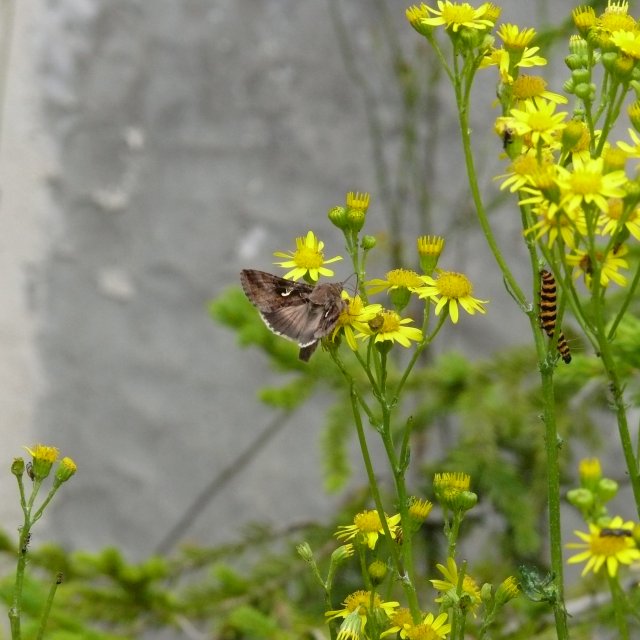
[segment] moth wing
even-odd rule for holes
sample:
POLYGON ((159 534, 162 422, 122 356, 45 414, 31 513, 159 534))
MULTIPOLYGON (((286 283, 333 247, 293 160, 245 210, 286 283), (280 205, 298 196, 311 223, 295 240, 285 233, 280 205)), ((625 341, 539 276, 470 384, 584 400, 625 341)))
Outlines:
POLYGON ((302 303, 297 305, 282 307, 273 311, 261 311, 261 316, 269 328, 275 333, 298 343, 300 347, 307 347, 328 333, 328 331, 318 331, 318 325, 322 320, 324 309, 315 305, 302 303))
POLYGON ((280 309, 284 306, 290 306, 298 303, 303 304, 313 290, 311 286, 304 283, 300 283, 285 279, 262 271, 246 269, 241 271, 240 278, 242 287, 247 298, 263 313, 268 313, 280 309))

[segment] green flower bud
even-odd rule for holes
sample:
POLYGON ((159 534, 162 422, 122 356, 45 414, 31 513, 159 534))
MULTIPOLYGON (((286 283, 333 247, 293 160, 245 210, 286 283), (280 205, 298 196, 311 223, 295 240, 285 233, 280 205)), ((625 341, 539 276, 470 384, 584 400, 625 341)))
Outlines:
POLYGON ((23 475, 25 468, 25 464, 23 458, 14 458, 11 467, 11 473, 17 477, 21 477, 23 475))
POLYGON ((330 209, 328 213, 328 217, 331 222, 337 227, 342 230, 348 226, 347 213, 346 208, 341 206, 335 206, 330 209))
POLYGON ((296 550, 298 554, 305 562, 310 563, 314 561, 313 553, 311 548, 309 544, 305 541, 297 546, 296 550))
POLYGON ((493 586, 489 583, 484 583, 481 588, 480 593, 481 600, 486 603, 490 603, 493 593, 493 586))
POLYGON ((407 288, 403 287, 398 287, 389 291, 389 296, 391 301, 395 307, 398 313, 401 313, 403 309, 407 306, 411 298, 411 292, 407 288))
POLYGON ((587 102, 591 102, 594 100, 596 91, 594 83, 579 83, 575 88, 574 92, 577 97, 587 102))
POLYGON ((580 68, 573 71, 571 75, 572 79, 576 85, 582 83, 588 83, 591 78, 591 74, 589 69, 580 68))
POLYGON ((619 490, 619 485, 615 480, 607 478, 602 478, 599 482, 596 491, 598 498, 603 502, 607 502, 616 496, 619 490))
POLYGON ((595 498, 592 492, 588 489, 582 488, 568 490, 567 497, 568 502, 580 510, 585 511, 589 509, 593 506, 595 498))
POLYGON ((377 243, 377 241, 375 237, 371 235, 364 235, 361 240, 361 248, 365 251, 369 251, 375 247, 377 243))
POLYGON ((385 563, 379 560, 376 560, 368 566, 368 573, 374 585, 380 584, 384 579, 387 573, 387 567, 385 563))

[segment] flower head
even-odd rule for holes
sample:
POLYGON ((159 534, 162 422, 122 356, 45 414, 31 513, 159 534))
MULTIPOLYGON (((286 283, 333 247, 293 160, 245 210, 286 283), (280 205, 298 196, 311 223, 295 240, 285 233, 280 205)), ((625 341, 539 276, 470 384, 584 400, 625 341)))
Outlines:
POLYGON ((535 147, 540 140, 549 145, 553 145, 557 136, 566 125, 564 121, 567 114, 566 112, 555 113, 556 103, 546 100, 540 99, 535 102, 530 101, 524 102, 524 110, 518 109, 512 109, 511 114, 520 126, 524 133, 528 133, 531 135, 532 143, 535 147))
MULTIPOLYGON (((597 252, 595 257, 600 264, 600 285, 606 288, 611 280, 620 286, 626 286, 627 282, 627 278, 618 272, 620 268, 628 269, 630 264, 623 258, 628 252, 628 248, 623 245, 616 251, 609 251, 605 256, 602 252, 597 252)), ((583 272, 585 277, 585 283, 590 289, 592 282, 593 264, 587 251, 579 250, 576 249, 573 254, 566 255, 567 264, 574 266, 574 278, 579 277, 583 272)))
POLYGON ((607 198, 622 198, 625 194, 625 190, 621 187, 628 181, 625 172, 620 170, 604 173, 604 161, 602 157, 585 161, 578 157, 573 158, 573 171, 569 171, 563 167, 558 167, 558 184, 563 193, 560 205, 569 210, 581 205, 593 203, 603 212, 608 209, 607 198))
POLYGON ((55 478, 58 483, 66 482, 68 480, 76 473, 77 469, 77 465, 72 459, 68 457, 64 457, 60 462, 56 471, 55 478))
POLYGON ((370 293, 374 294, 384 290, 391 291, 401 288, 414 291, 424 285, 418 273, 410 270, 400 268, 389 271, 386 275, 386 279, 373 279, 367 283, 370 293))
POLYGON ((637 32, 625 31, 617 31, 612 34, 611 39, 612 43, 618 47, 624 54, 636 60, 640 59, 640 36, 637 32))
POLYGON ((419 624, 414 624, 412 620, 408 622, 404 622, 401 628, 394 620, 394 626, 383 633, 381 637, 395 633, 400 632, 400 638, 410 640, 437 640, 444 639, 451 630, 451 624, 447 623, 448 613, 442 613, 435 617, 432 613, 428 613, 419 624))
POLYGON ((311 230, 305 237, 300 237, 296 238, 296 250, 288 253, 278 252, 273 252, 276 257, 289 258, 285 261, 273 263, 285 268, 293 268, 285 274, 285 278, 297 280, 307 275, 314 282, 318 280, 320 275, 327 276, 333 276, 335 272, 322 266, 343 259, 339 256, 326 260, 325 261, 323 252, 324 242, 320 241, 311 230))
POLYGON ((436 279, 429 276, 420 276, 426 285, 417 291, 420 298, 431 299, 436 303, 435 312, 437 316, 446 305, 452 322, 457 323, 459 318, 459 305, 472 316, 475 312, 486 313, 482 305, 489 302, 472 297, 473 289, 471 283, 464 274, 446 271, 440 271, 436 279))
POLYGON ((501 583, 496 591, 495 599, 497 604, 502 605, 515 598, 520 594, 521 590, 520 586, 517 580, 514 576, 509 576, 501 583))
POLYGON ((32 448, 24 447, 28 453, 32 456, 33 460, 32 465, 32 475, 35 480, 42 480, 48 476, 52 466, 59 456, 59 451, 56 447, 40 444, 35 444, 32 448))
POLYGON ((351 594, 344 600, 342 609, 329 611, 325 613, 328 621, 340 618, 344 619, 337 636, 338 640, 361 640, 364 636, 364 631, 369 617, 379 611, 388 616, 392 615, 394 610, 399 606, 399 602, 384 602, 377 593, 372 593, 368 591, 360 590, 351 594))
POLYGON ((547 90, 547 83, 542 77, 538 76, 524 75, 517 76, 512 85, 513 98, 520 104, 526 100, 532 100, 535 104, 536 99, 542 98, 558 104, 563 104, 569 102, 565 96, 547 90))
POLYGON ((339 330, 343 329, 345 338, 349 346, 353 351, 357 351, 356 337, 354 331, 362 333, 368 330, 368 322, 378 315, 382 310, 382 305, 378 304, 373 304, 365 305, 359 295, 355 295, 352 299, 347 292, 343 291, 342 298, 347 301, 347 305, 342 309, 335 328, 332 334, 332 339, 334 339, 339 330))
POLYGON ((404 326, 414 321, 410 318, 402 318, 396 311, 384 310, 373 319, 362 333, 363 336, 375 336, 374 342, 378 343, 387 341, 392 343, 397 342, 402 346, 407 348, 411 346, 411 340, 420 342, 423 338, 422 332, 419 328, 404 326))
POLYGON ((581 551, 567 560, 570 565, 587 561, 581 575, 583 576, 591 570, 596 574, 605 563, 609 574, 612 578, 616 575, 620 564, 628 565, 640 559, 640 552, 637 548, 632 534, 634 527, 634 522, 623 522, 622 517, 616 516, 604 527, 589 523, 589 533, 578 531, 573 531, 583 542, 569 543, 565 547, 572 549, 577 549, 581 551))
POLYGON ((603 235, 607 235, 612 236, 621 231, 623 227, 626 228, 630 235, 640 241, 640 209, 635 209, 625 213, 624 208, 624 201, 619 199, 609 201, 608 211, 601 213, 599 221, 601 225, 600 232, 603 235))
POLYGON ((421 236, 417 238, 417 248, 420 261, 420 265, 424 273, 431 274, 437 265, 438 260, 444 249, 445 243, 445 239, 440 236, 421 236))
MULTIPOLYGON (((380 636, 382 638, 386 636, 397 634, 397 632, 405 629, 413 625, 413 619, 410 611, 408 608, 400 607, 394 611, 390 617, 391 624, 390 628, 383 632, 380 636)), ((406 638, 406 634, 402 637, 406 638)))
POLYGON ((446 29, 456 32, 462 27, 473 29, 481 30, 493 27, 493 22, 485 17, 487 8, 485 4, 477 8, 472 7, 469 3, 455 3, 448 0, 437 0, 438 9, 434 9, 430 7, 426 6, 427 10, 436 17, 422 19, 422 24, 430 26, 440 26, 444 25, 446 29))
MULTIPOLYGON (((445 579, 435 579, 429 580, 435 589, 441 592, 445 593, 451 590, 456 591, 458 586, 459 578, 459 572, 454 559, 448 556, 446 566, 439 564, 435 565, 445 579)), ((481 602, 480 588, 474 579, 466 573, 463 579, 462 590, 468 603, 466 608, 472 612, 475 617, 478 608, 481 602)), ((434 601, 441 602, 445 601, 445 596, 441 596, 434 601)))
MULTIPOLYGON (((341 540, 352 540, 365 542, 370 549, 374 549, 380 535, 384 535, 384 529, 377 510, 367 510, 357 514, 354 518, 352 525, 342 525, 338 527, 336 537, 341 540)), ((395 539, 401 516, 397 514, 393 516, 385 516, 387 524, 392 538, 395 539)))

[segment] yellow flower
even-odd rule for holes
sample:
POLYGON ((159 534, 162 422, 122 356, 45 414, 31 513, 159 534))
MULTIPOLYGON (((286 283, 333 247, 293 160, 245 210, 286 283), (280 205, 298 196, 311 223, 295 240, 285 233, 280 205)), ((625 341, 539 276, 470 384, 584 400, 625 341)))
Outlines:
POLYGON ((580 461, 579 466, 579 475, 582 486, 589 488, 595 488, 602 477, 602 470, 600 460, 597 458, 585 458, 580 461))
POLYGON ((433 504, 428 500, 415 497, 410 498, 408 512, 411 519, 417 522, 423 522, 427 518, 433 507, 433 504))
POLYGON ((612 34, 611 39, 612 43, 616 45, 624 54, 636 60, 640 59, 640 36, 637 32, 623 31, 617 31, 612 34))
POLYGON ((76 473, 77 469, 77 465, 72 459, 68 457, 63 457, 55 473, 56 481, 60 483, 64 482, 68 480, 76 473))
POLYGON ((530 133, 533 145, 537 146, 540 141, 544 142, 549 145, 554 143, 557 135, 566 125, 564 121, 568 112, 563 112, 555 113, 556 104, 550 101, 540 99, 535 103, 528 101, 524 103, 524 110, 516 109, 511 109, 511 114, 521 126, 525 133, 530 133))
POLYGON ((594 9, 590 6, 578 6, 572 10, 572 16, 574 23, 580 34, 586 36, 590 28, 596 24, 596 18, 594 9))
POLYGON ((601 213, 599 223, 601 225, 600 234, 613 236, 621 230, 621 222, 624 218, 624 226, 635 239, 640 240, 640 210, 635 209, 625 214, 624 207, 624 201, 619 199, 609 201, 608 208, 606 212, 601 213))
POLYGON ((360 337, 375 336, 374 342, 378 343, 387 341, 392 342, 397 342, 402 346, 407 348, 411 346, 411 341, 420 341, 424 338, 422 332, 419 328, 403 326, 414 321, 410 318, 402 318, 396 311, 384 310, 374 318, 363 332, 356 337, 360 337))
POLYGON ((386 616, 391 616, 399 605, 398 601, 384 602, 377 593, 373 593, 369 591, 359 590, 349 595, 343 602, 344 608, 326 612, 327 622, 339 618, 345 618, 338 633, 337 640, 362 640, 367 622, 369 616, 378 614, 383 611, 386 616))
POLYGON ((628 2, 622 2, 617 3, 610 0, 607 7, 601 16, 597 18, 596 26, 603 44, 610 42, 608 36, 619 31, 626 31, 633 32, 636 27, 636 22, 633 17, 628 15, 628 2))
POLYGON ((370 293, 374 294, 384 290, 391 291, 395 290, 399 288, 404 288, 410 291, 414 291, 424 285, 420 278, 419 274, 411 270, 403 269, 394 269, 386 273, 386 279, 374 279, 366 283, 370 293))
POLYGON ((536 223, 524 231, 525 236, 534 234, 535 241, 546 235, 548 236, 547 246, 551 249, 560 235, 566 246, 573 249, 576 245, 576 234, 583 238, 587 236, 587 228, 585 215, 581 208, 577 208, 570 211, 559 210, 557 206, 545 201, 531 208, 538 218, 536 223))
MULTIPOLYGON (((340 525, 335 536, 342 541, 358 539, 366 543, 370 549, 374 549, 380 535, 384 535, 384 529, 377 510, 367 510, 357 514, 354 518, 352 525, 340 525)), ((398 514, 390 517, 385 515, 388 527, 392 538, 395 539, 401 516, 398 514)))
POLYGON ((536 99, 542 98, 558 104, 563 104, 568 102, 567 98, 562 95, 546 90, 547 83, 542 77, 538 76, 521 75, 515 79, 512 85, 512 91, 513 97, 519 104, 527 100, 533 100, 535 104, 536 99))
POLYGON ((569 171, 563 167, 558 166, 558 175, 557 182, 563 193, 561 205, 567 209, 572 209, 583 204, 595 204, 601 211, 606 212, 608 207, 607 198, 619 198, 625 196, 625 190, 620 186, 628 182, 624 170, 619 170, 603 174, 603 158, 597 158, 584 161, 580 157, 575 157, 573 163, 573 171, 569 171))
MULTIPOLYGON (((611 280, 620 286, 626 286, 627 282, 626 277, 618 273, 619 269, 629 269, 628 262, 623 258, 628 252, 627 246, 622 246, 616 251, 611 251, 605 256, 600 252, 596 252, 596 259, 600 264, 600 285, 606 288, 611 280)), ((575 252, 566 256, 567 264, 574 266, 574 278, 579 277, 583 272, 585 276, 585 283, 590 289, 593 270, 590 257, 586 251, 580 250, 575 250, 575 252)))
POLYGON ((435 617, 432 613, 428 613, 420 623, 416 625, 411 621, 403 623, 402 627, 396 624, 379 636, 382 637, 395 633, 400 632, 400 638, 408 640, 439 640, 444 639, 451 630, 451 624, 447 623, 448 613, 442 613, 435 617))
POLYGON ((532 176, 539 171, 540 166, 534 150, 531 150, 515 159, 510 166, 511 171, 505 174, 496 177, 496 179, 505 178, 499 188, 502 190, 508 188, 513 193, 523 188, 524 186, 532 184, 532 176))
POLYGON ((486 13, 487 5, 485 4, 476 9, 467 3, 454 3, 447 0, 438 0, 437 3, 439 10, 426 6, 427 11, 437 17, 423 19, 422 24, 430 26, 440 26, 444 25, 446 29, 450 29, 455 33, 462 27, 481 30, 493 27, 493 21, 489 20, 484 17, 486 13))
MULTIPOLYGON (((437 563, 436 568, 440 571, 446 580, 434 579, 429 580, 435 589, 444 593, 452 589, 456 591, 458 586, 459 576, 458 568, 453 558, 447 557, 447 566, 437 563)), ((462 592, 468 596, 468 603, 467 608, 476 616, 477 610, 481 602, 480 588, 474 579, 466 573, 463 579, 462 592)), ((445 596, 441 596, 435 599, 435 602, 444 602, 445 596)))
POLYGON ((426 275, 420 277, 427 286, 422 287, 418 292, 419 297, 425 299, 431 299, 436 303, 435 312, 437 316, 446 305, 453 324, 457 323, 459 318, 459 304, 469 315, 474 315, 476 311, 484 314, 486 311, 482 305, 489 301, 472 298, 473 289, 471 283, 464 274, 446 271, 440 271, 436 279, 426 275))
POLYGON ((33 458, 31 475, 33 479, 42 480, 47 477, 53 464, 57 459, 59 455, 59 451, 56 447, 40 444, 35 444, 32 448, 24 447, 33 458))
POLYGON ((286 253, 280 252, 274 252, 275 257, 280 257, 289 258, 286 261, 273 263, 285 268, 293 268, 283 276, 288 279, 297 280, 308 274, 311 281, 317 281, 320 275, 327 276, 333 276, 335 272, 322 266, 343 259, 339 256, 326 260, 322 251, 324 247, 324 242, 320 241, 311 230, 305 237, 296 238, 296 251, 286 253))
POLYGON ((497 604, 502 605, 518 596, 521 590, 517 580, 514 576, 509 576, 501 583, 496 591, 495 600, 497 604))
POLYGON ((382 310, 382 305, 378 304, 370 304, 365 306, 360 296, 356 295, 352 299, 347 292, 343 291, 342 298, 348 302, 341 312, 331 338, 333 340, 340 329, 344 329, 344 333, 348 346, 354 351, 358 350, 354 330, 361 332, 368 330, 368 322, 378 315, 382 310))
POLYGON ((534 28, 527 28, 521 30, 519 26, 514 24, 504 23, 498 28, 496 33, 500 37, 504 44, 505 48, 511 51, 524 51, 535 37, 536 33, 534 28))
MULTIPOLYGON (((413 625, 413 619, 410 610, 407 608, 401 607, 396 609, 390 617, 391 623, 391 627, 382 633, 380 634, 380 638, 390 635, 397 634, 398 631, 404 630, 405 626, 409 627, 413 625)), ((406 638, 406 633, 404 637, 406 638)))
POLYGON ((626 531, 632 534, 634 525, 632 521, 624 522, 621 517, 616 516, 604 527, 600 527, 594 524, 589 523, 589 534, 578 530, 573 532, 584 542, 569 543, 565 546, 570 549, 581 549, 579 553, 568 559, 569 565, 587 561, 581 575, 583 576, 591 570, 596 574, 606 562, 607 571, 610 577, 616 576, 620 564, 628 565, 640 559, 640 551, 636 547, 633 537, 619 532, 626 531))
POLYGON ((419 256, 420 265, 423 273, 431 274, 436 267, 440 256, 444 250, 445 242, 445 238, 438 236, 421 236, 417 238, 417 248, 419 256))

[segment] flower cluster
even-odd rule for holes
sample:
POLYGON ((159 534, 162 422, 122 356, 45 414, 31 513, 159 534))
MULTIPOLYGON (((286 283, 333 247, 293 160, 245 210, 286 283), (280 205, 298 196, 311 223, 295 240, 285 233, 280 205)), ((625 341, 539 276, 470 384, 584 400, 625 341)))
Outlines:
POLYGON ((630 142, 622 141, 612 144, 607 141, 615 116, 610 106, 601 130, 596 128, 597 116, 591 110, 597 88, 591 81, 596 63, 604 67, 607 93, 601 97, 604 104, 620 103, 630 87, 640 96, 640 66, 638 24, 628 13, 628 3, 609 0, 607 8, 598 16, 592 7, 577 7, 572 15, 579 34, 571 37, 566 62, 572 75, 564 86, 566 92, 575 96, 581 105, 571 116, 557 106, 568 102, 564 96, 549 91, 541 77, 520 75, 520 67, 545 64, 528 45, 535 37, 535 30, 503 25, 496 32, 505 45, 501 50, 492 49, 481 66, 498 65, 500 72, 498 93, 502 109, 495 126, 511 162, 508 172, 501 177, 501 188, 518 193, 527 224, 524 233, 543 243, 542 249, 549 262, 562 262, 575 278, 583 276, 587 287, 593 288, 595 276, 599 288, 605 288, 612 282, 624 287, 628 281, 623 272, 629 268, 627 243, 631 239, 640 240, 640 184, 626 175, 625 166, 628 159, 639 157, 640 101, 628 107, 630 142), (513 64, 510 57, 513 51, 522 53, 522 58, 513 64))

